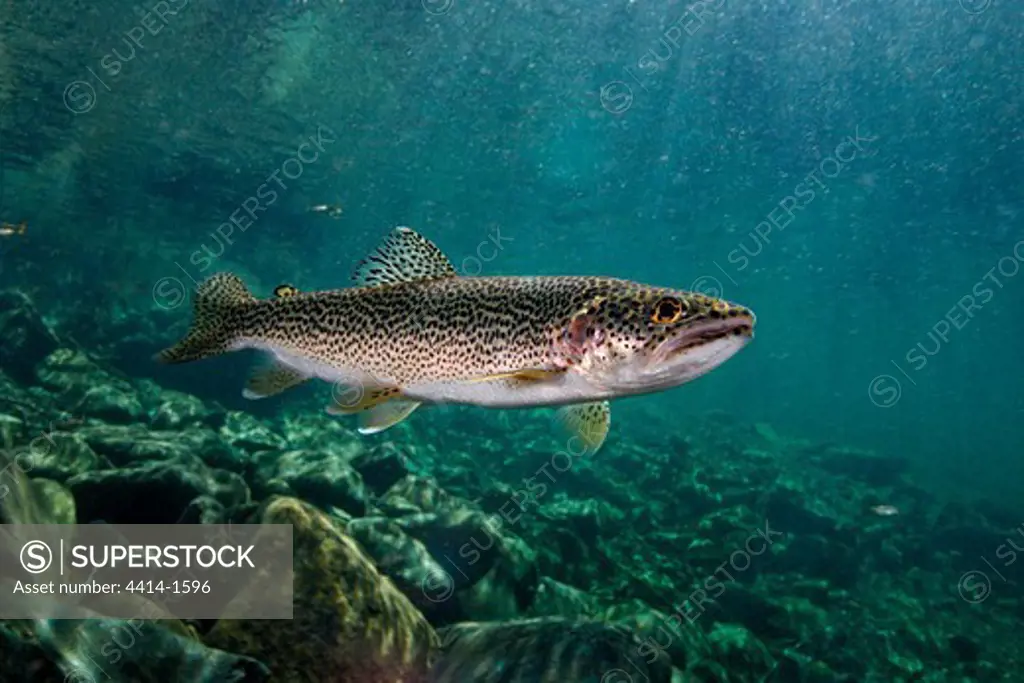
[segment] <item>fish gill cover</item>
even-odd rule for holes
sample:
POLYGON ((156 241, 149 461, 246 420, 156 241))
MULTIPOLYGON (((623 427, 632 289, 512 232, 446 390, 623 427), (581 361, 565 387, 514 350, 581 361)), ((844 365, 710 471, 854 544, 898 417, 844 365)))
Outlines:
MULTIPOLYGON (((295 604, 292 621, 121 619, 0 621, 0 682, 270 681, 389 683, 1021 681, 1024 395, 1020 392, 1024 243, 1024 35, 1020 5, 1004 0, 938 0, 931 3, 584 0, 164 0, 0 3, 0 515, 4 523, 292 524, 295 604)), ((0 586, 23 578, 19 557, 0 550, 0 586)))

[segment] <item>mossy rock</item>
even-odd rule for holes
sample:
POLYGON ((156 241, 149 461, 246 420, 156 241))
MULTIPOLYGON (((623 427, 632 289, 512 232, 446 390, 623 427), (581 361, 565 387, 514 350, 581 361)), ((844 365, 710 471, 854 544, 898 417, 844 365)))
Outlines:
POLYGON ((207 644, 227 651, 249 655, 268 664, 275 682, 356 681, 363 683, 407 683, 423 680, 439 642, 431 626, 389 579, 381 575, 354 539, 340 531, 325 513, 295 498, 275 498, 267 503, 251 522, 293 525, 294 590, 293 617, 290 621, 267 620, 221 620, 206 637, 207 644))

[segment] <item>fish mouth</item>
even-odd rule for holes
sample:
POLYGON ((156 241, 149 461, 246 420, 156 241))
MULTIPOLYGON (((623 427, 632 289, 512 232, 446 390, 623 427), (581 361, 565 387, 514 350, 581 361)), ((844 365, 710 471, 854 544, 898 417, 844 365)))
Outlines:
POLYGON ((651 359, 651 364, 657 364, 684 354, 691 350, 719 340, 735 337, 742 338, 744 343, 753 337, 754 320, 748 316, 742 316, 733 318, 710 320, 693 326, 681 332, 674 337, 663 342, 655 349, 651 359))

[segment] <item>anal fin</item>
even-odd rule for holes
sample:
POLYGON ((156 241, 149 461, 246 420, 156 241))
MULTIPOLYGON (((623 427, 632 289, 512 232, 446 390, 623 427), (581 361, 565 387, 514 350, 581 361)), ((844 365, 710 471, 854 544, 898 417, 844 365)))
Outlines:
POLYGON ((404 398, 400 387, 390 386, 377 386, 367 389, 353 387, 346 391, 344 396, 335 395, 334 403, 327 408, 328 413, 334 415, 344 415, 359 414, 360 418, 358 431, 363 434, 372 434, 380 432, 400 422, 410 415, 422 403, 404 398))
POLYGON ((606 438, 610 427, 610 404, 606 401, 576 404, 560 408, 558 412, 559 419, 566 429, 581 440, 588 451, 592 454, 599 450, 606 438))
POLYGON ((245 398, 254 400, 272 396, 305 382, 310 377, 268 356, 264 362, 253 369, 242 392, 245 398))
POLYGON ((375 406, 360 415, 360 424, 358 431, 362 434, 374 434, 385 430, 399 423, 408 417, 414 410, 420 406, 420 402, 402 399, 395 399, 375 406))

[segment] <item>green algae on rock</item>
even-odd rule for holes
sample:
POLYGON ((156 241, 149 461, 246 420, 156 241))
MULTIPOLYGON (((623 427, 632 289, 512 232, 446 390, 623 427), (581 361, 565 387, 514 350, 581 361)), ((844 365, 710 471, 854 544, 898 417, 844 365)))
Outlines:
POLYGON ((412 683, 423 679, 439 641, 428 622, 386 576, 382 576, 354 539, 342 532, 325 513, 295 498, 274 498, 261 510, 251 522, 293 525, 294 561, 294 615, 291 621, 251 621, 225 620, 218 622, 205 639, 211 646, 256 657, 267 664, 275 682, 356 681, 363 683, 412 683))

